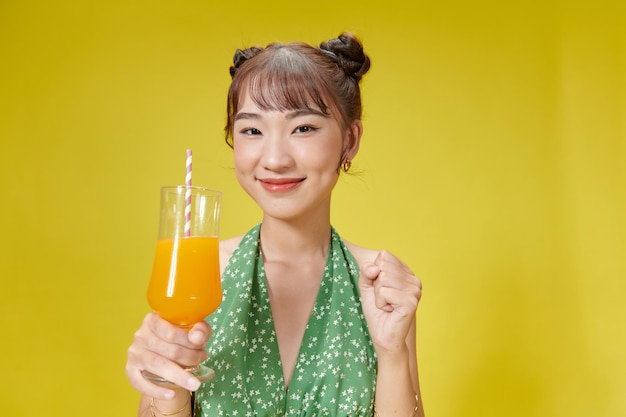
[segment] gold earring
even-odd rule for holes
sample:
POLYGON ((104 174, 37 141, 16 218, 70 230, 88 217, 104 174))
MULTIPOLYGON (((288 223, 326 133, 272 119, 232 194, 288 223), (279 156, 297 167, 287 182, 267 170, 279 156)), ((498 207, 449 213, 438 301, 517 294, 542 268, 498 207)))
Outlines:
POLYGON ((351 167, 351 161, 349 160, 345 160, 342 164, 342 168, 344 172, 347 172, 351 167))

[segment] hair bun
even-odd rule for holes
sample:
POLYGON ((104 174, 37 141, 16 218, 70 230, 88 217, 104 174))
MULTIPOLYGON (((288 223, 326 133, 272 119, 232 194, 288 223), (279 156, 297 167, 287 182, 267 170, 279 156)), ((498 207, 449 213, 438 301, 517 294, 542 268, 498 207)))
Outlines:
POLYGON ((243 63, 257 54, 263 49, 259 47, 252 47, 242 50, 237 48, 233 58, 233 66, 230 67, 229 70, 231 77, 232 78, 235 74, 237 70, 243 63))
POLYGON ((349 76, 355 78, 358 82, 364 74, 370 69, 370 59, 364 52, 363 47, 359 39, 351 33, 342 33, 339 37, 327 41, 320 44, 320 49, 336 63, 349 76))

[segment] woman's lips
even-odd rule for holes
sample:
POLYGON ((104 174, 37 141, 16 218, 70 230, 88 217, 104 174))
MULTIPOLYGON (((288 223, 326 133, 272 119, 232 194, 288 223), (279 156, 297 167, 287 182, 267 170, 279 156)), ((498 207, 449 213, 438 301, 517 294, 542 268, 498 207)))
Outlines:
POLYGON ((299 186, 304 180, 304 178, 282 178, 278 179, 266 178, 265 179, 257 178, 263 188, 268 191, 277 193, 290 191, 299 186))

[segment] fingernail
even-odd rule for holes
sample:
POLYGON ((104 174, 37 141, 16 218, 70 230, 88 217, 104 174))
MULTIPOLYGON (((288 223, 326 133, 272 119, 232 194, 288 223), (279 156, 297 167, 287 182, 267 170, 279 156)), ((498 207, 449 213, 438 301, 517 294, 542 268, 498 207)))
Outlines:
POLYGON ((204 335, 202 332, 198 331, 192 331, 191 333, 190 331, 189 337, 190 341, 196 344, 198 344, 202 343, 204 339, 204 335))
POLYGON ((187 382, 188 386, 188 388, 192 391, 196 391, 200 386, 200 381, 195 378, 189 378, 187 382))

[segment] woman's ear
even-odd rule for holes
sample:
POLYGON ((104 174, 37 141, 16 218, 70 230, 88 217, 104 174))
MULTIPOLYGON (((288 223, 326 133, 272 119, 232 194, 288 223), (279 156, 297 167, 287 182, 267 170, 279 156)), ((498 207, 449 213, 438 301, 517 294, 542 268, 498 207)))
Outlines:
POLYGON ((361 137, 363 132, 363 126, 361 120, 356 120, 351 123, 348 129, 346 137, 346 141, 344 150, 343 155, 343 162, 352 161, 358 152, 360 144, 361 137))

